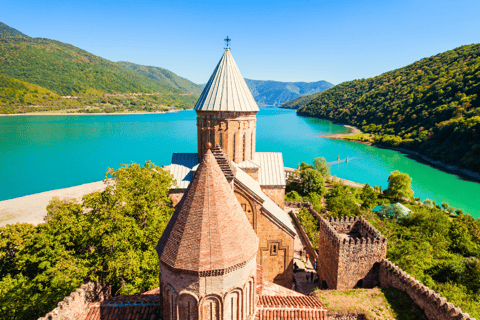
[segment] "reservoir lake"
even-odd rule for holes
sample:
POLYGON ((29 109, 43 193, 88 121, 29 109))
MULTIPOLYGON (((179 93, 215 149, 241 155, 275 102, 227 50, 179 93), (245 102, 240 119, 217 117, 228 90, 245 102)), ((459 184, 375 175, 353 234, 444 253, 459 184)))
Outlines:
MULTIPOLYGON (((70 187, 103 179, 107 168, 119 168, 121 164, 140 163, 150 160, 160 166, 169 164, 173 152, 196 152, 196 113, 192 110, 161 114, 96 115, 82 116, 69 115, 49 116, 14 116, 0 117, 0 201, 55 189, 70 187)), ((412 187, 416 197, 433 199, 438 203, 446 202, 451 206, 461 209, 480 219, 480 183, 463 180, 454 174, 449 174, 415 161, 396 151, 376 148, 358 143, 322 138, 318 135, 348 132, 347 128, 325 120, 297 117, 294 111, 274 108, 262 108, 257 115, 257 152, 282 152, 285 166, 296 168, 300 162, 312 163, 315 157, 325 157, 329 163, 348 156, 349 162, 334 163, 330 166, 332 175, 357 182, 381 186, 384 190, 388 185, 387 177, 394 169, 412 176, 412 187)))

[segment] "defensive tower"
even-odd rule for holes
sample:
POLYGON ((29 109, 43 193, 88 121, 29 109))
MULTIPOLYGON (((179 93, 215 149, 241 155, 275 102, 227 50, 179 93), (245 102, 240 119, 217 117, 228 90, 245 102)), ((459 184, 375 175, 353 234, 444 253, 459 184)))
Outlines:
POLYGON ((254 159, 256 134, 256 114, 259 109, 229 50, 228 46, 210 78, 195 107, 197 114, 197 144, 199 160, 204 156, 206 143, 210 142, 215 146, 220 146, 228 157, 236 163, 254 159))

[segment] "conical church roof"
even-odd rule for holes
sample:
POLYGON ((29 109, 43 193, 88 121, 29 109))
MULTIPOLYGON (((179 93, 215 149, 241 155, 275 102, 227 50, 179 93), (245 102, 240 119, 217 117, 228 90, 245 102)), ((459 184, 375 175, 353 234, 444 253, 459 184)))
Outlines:
POLYGON ((176 209, 157 246, 157 251, 160 261, 176 269, 197 272, 217 270, 223 270, 243 263, 255 256, 258 249, 258 238, 248 220, 210 149, 208 149, 182 199, 176 209))
POLYGON ((228 48, 227 48, 204 89, 194 109, 201 111, 259 111, 258 107, 228 48))

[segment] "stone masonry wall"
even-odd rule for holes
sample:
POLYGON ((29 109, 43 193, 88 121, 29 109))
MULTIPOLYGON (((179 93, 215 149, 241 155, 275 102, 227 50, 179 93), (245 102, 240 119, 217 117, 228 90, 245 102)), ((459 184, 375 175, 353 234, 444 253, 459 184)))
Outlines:
POLYGON ((237 163, 247 160, 252 160, 255 152, 256 140, 256 112, 201 111, 197 111, 197 148, 200 160, 205 152, 205 143, 210 142, 215 146, 220 145, 229 159, 237 163))
POLYGON ((352 238, 346 235, 341 235, 339 250, 339 256, 338 279, 336 289, 344 290, 356 287, 372 287, 378 284, 378 274, 379 262, 386 257, 387 247, 387 240, 372 226, 362 217, 348 217, 342 218, 329 219, 329 223, 333 226, 352 226, 350 230, 354 229, 361 236, 352 238))
POLYGON ((93 302, 100 302, 110 297, 111 295, 111 289, 109 286, 105 286, 99 283, 89 282, 77 289, 57 304, 59 306, 38 320, 75 320, 86 314, 88 311, 89 304, 93 302))
POLYGON ((423 309, 426 315, 429 319, 442 320, 475 320, 471 317, 466 313, 463 313, 461 309, 448 302, 446 298, 442 297, 426 286, 422 284, 417 280, 409 275, 404 271, 387 259, 383 259, 380 264, 379 277, 380 284, 382 288, 387 288, 392 287, 406 292, 419 307, 423 309))
POLYGON ((259 249, 257 257, 257 263, 263 266, 263 279, 286 287, 291 288, 293 281, 293 260, 294 238, 291 236, 283 229, 274 223, 266 216, 264 212, 262 212, 257 215, 257 235, 259 238, 259 249), (272 246, 276 245, 277 254, 272 252, 272 246))
POLYGON ((285 188, 284 186, 272 187, 261 186, 261 189, 263 193, 264 193, 281 208, 284 209, 285 203, 285 188))
POLYGON ((328 221, 320 217, 318 220, 319 222, 319 241, 318 258, 317 271, 320 282, 325 281, 329 289, 337 289, 339 263, 340 239, 340 238, 328 221))

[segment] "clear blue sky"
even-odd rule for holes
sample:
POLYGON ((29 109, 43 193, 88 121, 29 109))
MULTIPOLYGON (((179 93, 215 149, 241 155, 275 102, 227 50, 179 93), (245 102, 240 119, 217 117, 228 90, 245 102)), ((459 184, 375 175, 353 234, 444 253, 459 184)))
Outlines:
POLYGON ((159 66, 170 70, 197 83, 206 83, 223 52, 224 38, 228 35, 231 39, 232 53, 244 77, 261 80, 296 81, 311 81, 326 80, 335 84, 354 79, 371 77, 406 65, 418 60, 462 45, 480 42, 480 0, 446 1, 442 0, 370 1, 349 0, 331 1, 167 1, 106 1, 98 0, 54 1, 50 0, 34 1, 2 0, 0 6, 0 21, 33 37, 43 37, 69 43, 112 61, 123 60, 145 65, 159 66))

